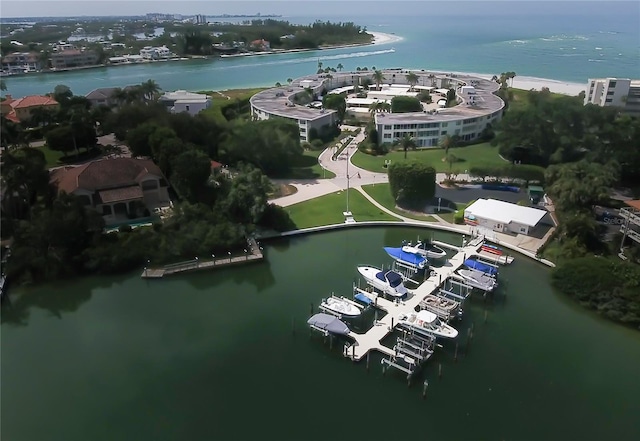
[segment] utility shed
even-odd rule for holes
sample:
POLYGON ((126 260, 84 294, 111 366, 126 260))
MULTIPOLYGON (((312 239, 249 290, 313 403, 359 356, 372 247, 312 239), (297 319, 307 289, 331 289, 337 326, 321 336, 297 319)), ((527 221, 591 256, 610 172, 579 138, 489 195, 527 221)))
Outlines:
POLYGON ((528 235, 530 230, 537 225, 547 213, 548 211, 529 207, 526 207, 494 199, 479 199, 465 209, 464 214, 465 223, 471 225, 484 227, 499 232, 508 232, 528 235))

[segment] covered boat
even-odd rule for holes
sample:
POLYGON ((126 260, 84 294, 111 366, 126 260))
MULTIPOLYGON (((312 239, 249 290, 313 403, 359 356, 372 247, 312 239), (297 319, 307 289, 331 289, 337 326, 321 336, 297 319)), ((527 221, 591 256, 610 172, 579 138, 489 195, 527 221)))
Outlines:
POLYGON ((428 262, 426 258, 422 255, 418 253, 414 253, 406 251, 405 250, 406 247, 384 247, 384 249, 390 257, 397 261, 414 266, 420 269, 423 269, 428 266, 428 262))
POLYGON ((463 264, 469 268, 469 269, 473 269, 477 270, 494 277, 497 277, 498 273, 498 269, 494 266, 484 263, 474 259, 466 259, 463 264))
POLYGON ((491 276, 480 271, 472 269, 459 269, 458 273, 465 281, 469 285, 475 288, 490 292, 497 286, 496 280, 491 276))
POLYGON ((418 333, 428 336, 433 336, 447 338, 456 338, 458 334, 458 331, 438 318, 434 313, 424 310, 417 312, 412 312, 408 314, 400 314, 398 324, 418 333))
POLYGON ((350 318, 356 317, 361 314, 361 310, 359 306, 355 303, 343 297, 338 297, 333 295, 330 297, 321 301, 320 308, 323 310, 332 313, 341 317, 350 318))
POLYGON ((349 335, 350 330, 346 324, 334 316, 329 314, 322 313, 318 313, 309 318, 307 322, 310 326, 327 334, 329 333, 337 335, 349 335))
POLYGON ((441 259, 447 257, 446 251, 441 248, 430 242, 426 242, 418 241, 415 246, 409 242, 401 248, 406 252, 417 254, 421 255, 427 258, 434 259, 441 259))
POLYGON ((358 271, 370 285, 386 294, 399 298, 405 296, 408 292, 406 288, 403 284, 402 276, 397 272, 390 270, 382 270, 375 267, 367 266, 358 266, 358 271))

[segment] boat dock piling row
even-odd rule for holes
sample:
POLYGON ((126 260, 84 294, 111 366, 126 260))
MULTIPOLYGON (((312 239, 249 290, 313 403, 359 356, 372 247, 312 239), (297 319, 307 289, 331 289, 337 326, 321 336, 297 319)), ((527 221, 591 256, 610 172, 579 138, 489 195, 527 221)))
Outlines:
POLYGON ((226 257, 217 257, 212 254, 212 259, 199 259, 197 256, 195 259, 174 264, 166 265, 161 268, 151 268, 145 267, 141 275, 142 278, 162 278, 165 276, 186 272, 216 268, 218 267, 260 261, 264 258, 261 248, 253 237, 247 240, 247 247, 243 255, 232 255, 230 251, 226 257))
MULTIPOLYGON (((358 361, 364 358, 369 358, 370 351, 377 351, 388 357, 382 359, 383 370, 393 367, 407 373, 409 380, 422 363, 431 357, 435 346, 435 337, 429 339, 423 335, 416 335, 411 329, 398 326, 398 317, 402 314, 408 314, 416 311, 430 294, 464 303, 473 288, 454 272, 462 267, 468 257, 479 257, 484 238, 474 238, 462 247, 434 241, 437 245, 456 250, 456 254, 448 260, 444 266, 431 268, 427 279, 415 289, 409 291, 409 296, 401 301, 389 301, 381 295, 354 287, 354 294, 368 297, 371 301, 371 305, 388 313, 382 318, 375 321, 373 326, 366 332, 361 334, 352 331, 347 335, 354 341, 343 346, 343 355, 353 361, 358 361), (399 337, 393 350, 380 342, 396 328, 402 329, 403 335, 399 337)), ((472 331, 467 334, 468 341, 472 338, 472 331)), ((458 345, 456 342, 456 359, 458 345)))

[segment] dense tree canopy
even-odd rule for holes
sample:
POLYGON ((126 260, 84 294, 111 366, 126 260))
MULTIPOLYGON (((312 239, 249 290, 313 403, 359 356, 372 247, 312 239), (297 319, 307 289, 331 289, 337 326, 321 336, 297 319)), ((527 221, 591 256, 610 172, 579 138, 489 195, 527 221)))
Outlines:
POLYGON ((397 113, 418 112, 422 111, 422 106, 420 102, 417 98, 402 96, 395 96, 391 101, 391 109, 392 113, 397 113))
POLYGON ((423 210, 435 194, 435 177, 436 173, 434 168, 423 163, 415 162, 395 162, 388 169, 390 188, 395 201, 400 206, 412 209, 423 210))
POLYGON ((225 135, 221 145, 222 159, 229 164, 236 164, 240 162, 250 163, 258 167, 266 174, 274 176, 286 173, 303 153, 299 140, 299 129, 297 124, 288 120, 280 119, 270 119, 261 121, 239 122, 232 127, 225 135))
POLYGON ((622 115, 614 108, 591 105, 584 106, 580 97, 555 96, 546 91, 542 92, 530 91, 526 97, 526 103, 518 108, 510 109, 499 124, 494 142, 500 147, 501 154, 512 161, 542 165, 575 161, 584 158, 602 164, 613 160, 620 164, 620 178, 623 183, 631 184, 640 181, 640 151, 637 147, 640 141, 640 119, 622 115))

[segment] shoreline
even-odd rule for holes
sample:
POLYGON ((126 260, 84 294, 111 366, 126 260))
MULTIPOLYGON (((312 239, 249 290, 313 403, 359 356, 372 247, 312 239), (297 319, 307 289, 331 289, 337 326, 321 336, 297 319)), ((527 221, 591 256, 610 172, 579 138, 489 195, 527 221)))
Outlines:
MULTIPOLYGON (((516 75, 511 86, 510 87, 514 89, 539 91, 546 86, 551 92, 571 96, 577 96, 581 92, 587 89, 586 80, 584 84, 581 83, 565 81, 548 78, 543 78, 523 75, 523 76, 516 75)), ((453 71, 450 73, 476 76, 490 81, 493 75, 484 73, 468 72, 461 72, 453 71)))

